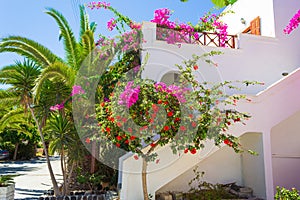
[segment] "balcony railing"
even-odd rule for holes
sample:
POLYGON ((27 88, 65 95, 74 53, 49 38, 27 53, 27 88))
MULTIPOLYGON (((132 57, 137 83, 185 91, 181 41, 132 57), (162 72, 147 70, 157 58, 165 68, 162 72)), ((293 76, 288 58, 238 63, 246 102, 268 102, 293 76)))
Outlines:
POLYGON ((237 48, 237 44, 236 39, 237 41, 237 36, 235 35, 227 35, 227 37, 223 44, 221 43, 221 39, 217 33, 204 32, 200 32, 198 33, 199 37, 197 40, 189 33, 185 33, 179 30, 175 30, 157 26, 156 29, 156 38, 157 40, 166 41, 172 43, 180 43, 197 44, 206 46, 223 47, 233 48, 237 48))

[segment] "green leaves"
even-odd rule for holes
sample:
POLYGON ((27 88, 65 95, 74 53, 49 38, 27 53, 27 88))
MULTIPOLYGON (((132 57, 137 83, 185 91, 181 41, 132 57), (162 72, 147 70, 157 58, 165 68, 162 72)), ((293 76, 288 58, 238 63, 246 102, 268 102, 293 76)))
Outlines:
MULTIPOLYGON (((214 5, 220 8, 230 5, 234 4, 237 0, 211 0, 213 4, 216 4, 214 5)), ((182 2, 188 2, 188 0, 179 0, 182 2)))
POLYGON ((216 4, 214 5, 220 8, 230 5, 234 4, 237 0, 211 0, 213 4, 216 4))
POLYGON ((14 183, 13 178, 19 175, 0 175, 0 187, 8 186, 9 185, 14 183))

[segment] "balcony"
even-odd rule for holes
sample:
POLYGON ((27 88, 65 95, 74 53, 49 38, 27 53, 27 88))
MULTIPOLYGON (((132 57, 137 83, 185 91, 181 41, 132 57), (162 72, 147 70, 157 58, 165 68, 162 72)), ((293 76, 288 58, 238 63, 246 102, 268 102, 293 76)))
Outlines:
POLYGON ((235 49, 237 48, 237 35, 227 35, 227 37, 224 44, 221 43, 221 39, 217 33, 205 32, 199 32, 199 37, 197 40, 192 37, 191 33, 187 33, 179 30, 175 30, 163 27, 157 26, 156 29, 156 40, 165 41, 169 43, 180 43, 195 44, 207 46, 220 47, 225 47, 235 49))

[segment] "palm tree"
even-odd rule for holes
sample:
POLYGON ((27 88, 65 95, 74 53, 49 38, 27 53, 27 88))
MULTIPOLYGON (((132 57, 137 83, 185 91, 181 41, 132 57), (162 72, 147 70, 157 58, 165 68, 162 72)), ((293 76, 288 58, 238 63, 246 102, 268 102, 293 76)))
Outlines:
POLYGON ((32 137, 32 133, 25 127, 31 126, 32 129, 32 124, 27 122, 31 121, 30 120, 27 115, 24 114, 24 109, 22 108, 17 108, 7 107, 7 104, 3 105, 0 105, 0 108, 2 108, 0 112, 0 134, 8 135, 10 136, 10 140, 15 144, 15 148, 13 158, 13 160, 16 160, 17 156, 18 149, 21 142, 22 136, 24 137, 24 135, 27 136, 32 137))
MULTIPOLYGON (((30 111, 31 115, 34 120, 41 138, 42 143, 45 148, 45 143, 44 136, 42 132, 42 126, 40 122, 37 118, 34 111, 34 106, 33 101, 32 90, 34 86, 35 81, 38 77, 40 75, 41 69, 37 64, 32 61, 25 59, 23 63, 18 61, 14 64, 9 66, 3 67, 0 72, 0 83, 5 84, 11 85, 11 87, 1 95, 1 99, 2 103, 6 102, 13 99, 12 103, 13 102, 18 103, 16 106, 20 105, 24 107, 25 112, 30 111)), ((48 149, 44 149, 47 160, 48 167, 53 185, 55 190, 59 191, 57 185, 51 165, 47 150, 48 149)))
MULTIPOLYGON (((50 135, 51 140, 49 148, 50 152, 50 153, 54 154, 56 151, 59 152, 61 160, 61 171, 62 169, 64 183, 63 184, 63 195, 64 195, 69 192, 68 191, 67 172, 67 165, 66 156, 68 153, 68 146, 73 146, 69 144, 74 143, 76 139, 75 136, 75 128, 71 119, 67 118, 63 113, 56 113, 50 116, 49 122, 45 128, 45 133, 49 133, 50 135)), ((69 176, 71 175, 70 173, 69 176)))
POLYGON ((77 42, 71 29, 68 22, 62 14, 56 10, 51 8, 47 9, 46 14, 50 15, 56 22, 60 30, 60 34, 59 39, 63 41, 65 51, 66 55, 66 59, 63 59, 53 53, 47 48, 39 43, 25 37, 17 36, 10 36, 2 39, 0 43, 0 52, 9 52, 16 53, 28 59, 23 65, 16 65, 7 67, 2 70, 1 69, 0 82, 6 84, 10 84, 14 87, 8 92, 3 101, 8 98, 20 97, 20 101, 25 108, 25 110, 29 110, 35 122, 42 141, 53 186, 54 191, 56 195, 60 194, 56 180, 54 176, 49 157, 46 147, 44 138, 43 129, 46 123, 49 113, 49 97, 54 97, 54 99, 50 99, 56 102, 61 101, 62 97, 68 95, 67 93, 52 96, 48 96, 44 93, 46 89, 49 95, 54 87, 61 88, 61 83, 65 88, 69 88, 74 84, 75 76, 83 61, 86 57, 95 47, 94 37, 94 33, 96 26, 95 22, 90 24, 86 13, 83 6, 80 6, 80 40, 77 42), (32 73, 34 75, 26 76, 18 71, 22 69, 32 73), (24 79, 20 80, 16 77, 10 81, 10 76, 15 77, 15 74, 22 75, 24 79), (33 94, 33 83, 36 83, 33 94))

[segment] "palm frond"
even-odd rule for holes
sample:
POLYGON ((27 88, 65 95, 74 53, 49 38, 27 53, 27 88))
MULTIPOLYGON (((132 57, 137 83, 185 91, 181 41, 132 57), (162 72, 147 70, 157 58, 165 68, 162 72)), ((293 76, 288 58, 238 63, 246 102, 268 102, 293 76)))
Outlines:
POLYGON ((94 35, 92 31, 89 30, 85 32, 82 36, 82 47, 83 49, 81 54, 82 60, 83 61, 85 59, 89 59, 87 58, 95 48, 94 35))
POLYGON ((61 59, 51 52, 49 49, 42 45, 30 39, 24 37, 18 36, 8 36, 10 37, 3 38, 1 39, 0 46, 0 53, 3 52, 9 52, 16 53, 29 59, 35 62, 41 66, 41 67, 45 67, 50 65, 56 61, 62 60, 61 59))
POLYGON ((82 38, 83 34, 87 31, 89 30, 93 32, 94 33, 96 29, 97 24, 95 22, 89 23, 89 18, 85 10, 85 6, 84 5, 80 5, 79 9, 80 11, 80 33, 79 37, 82 38))
MULTIPOLYGON (((23 121, 23 122, 26 120, 20 120, 25 117, 24 112, 25 111, 21 108, 17 108, 19 109, 13 109, 9 111, 3 116, 2 117, 0 120, 0 130, 4 130, 4 128, 8 125, 12 125, 14 121, 15 122, 17 121, 19 122, 23 121)), ((15 123, 18 124, 20 123, 15 123)))
POLYGON ((68 67, 68 66, 63 63, 59 62, 57 62, 47 67, 49 68, 44 69, 36 81, 36 85, 33 90, 34 96, 36 101, 40 100, 39 99, 40 94, 42 90, 43 85, 45 81, 50 80, 56 78, 58 78, 65 81, 64 82, 68 85, 71 86, 73 85, 76 73, 73 69, 68 67))
POLYGON ((85 11, 85 7, 82 5, 81 4, 79 8, 80 12, 80 33, 79 37, 81 38, 84 33, 89 29, 88 18, 88 17, 85 11))
POLYGON ((79 51, 77 48, 77 43, 73 33, 69 25, 69 24, 65 18, 61 13, 56 10, 52 8, 48 8, 46 12, 49 15, 54 18, 54 19, 58 25, 61 33, 60 33, 63 40, 64 46, 66 53, 67 63, 73 68, 77 70, 80 66, 79 59, 80 58, 79 51))
POLYGON ((19 95, 15 92, 4 90, 0 90, 0 106, 3 107, 1 106, 9 107, 15 105, 19 105, 20 103, 20 99, 19 95))

